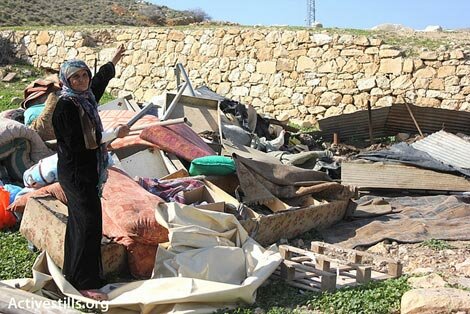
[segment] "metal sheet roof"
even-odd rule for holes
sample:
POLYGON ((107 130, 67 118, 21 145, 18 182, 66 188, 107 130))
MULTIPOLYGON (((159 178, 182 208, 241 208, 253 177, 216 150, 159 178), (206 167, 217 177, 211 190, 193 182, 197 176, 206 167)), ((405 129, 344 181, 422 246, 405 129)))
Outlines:
POLYGON ((443 131, 438 132, 430 135, 412 144, 414 148, 425 152, 429 154, 434 158, 444 163, 455 167, 468 168, 470 169, 470 143, 463 139, 453 134, 443 131))
MULTIPOLYGON (((445 109, 425 107, 421 107, 409 105, 414 116, 423 132, 430 134, 444 129, 449 132, 456 133, 462 133, 470 135, 470 112, 458 111, 445 109)), ((368 114, 367 110, 362 110, 354 113, 331 117, 319 120, 320 134, 324 140, 329 141, 333 139, 333 133, 339 133, 340 141, 352 143, 369 139, 368 118, 368 114)), ((404 104, 394 104, 393 106, 371 110, 372 116, 373 134, 375 138, 395 135, 400 132, 416 134, 418 132, 409 113, 404 104)))

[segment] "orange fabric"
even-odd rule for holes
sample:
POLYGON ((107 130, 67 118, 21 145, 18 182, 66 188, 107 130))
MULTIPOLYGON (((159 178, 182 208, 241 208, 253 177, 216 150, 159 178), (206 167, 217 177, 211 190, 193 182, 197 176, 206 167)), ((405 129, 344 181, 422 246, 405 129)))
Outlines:
POLYGON ((16 223, 16 219, 12 213, 6 210, 7 206, 8 206, 9 202, 10 193, 1 187, 0 188, 0 230, 4 228, 7 228, 12 226, 16 223))

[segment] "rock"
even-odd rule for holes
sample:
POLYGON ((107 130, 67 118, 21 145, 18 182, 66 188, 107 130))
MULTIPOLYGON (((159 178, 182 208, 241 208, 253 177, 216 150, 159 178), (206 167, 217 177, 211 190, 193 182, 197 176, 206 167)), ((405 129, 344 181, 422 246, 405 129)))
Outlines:
POLYGON ((386 31, 403 32, 414 32, 414 30, 413 29, 400 24, 399 24, 383 23, 385 24, 380 24, 375 26, 370 29, 375 30, 386 31))
POLYGON ((385 255, 388 254, 388 250, 385 245, 384 242, 380 242, 375 245, 367 249, 367 251, 373 253, 381 255, 385 255))
POLYGON ((467 277, 470 277, 470 258, 468 258, 463 262, 455 265, 456 270, 462 274, 467 277))
POLYGON ((371 77, 371 78, 358 79, 357 84, 359 91, 369 91, 376 86, 376 84, 375 77, 371 77))
POLYGON ((419 267, 421 268, 417 268, 411 271, 410 273, 414 275, 420 275, 429 274, 434 272, 434 269, 430 267, 424 267, 426 268, 419 267))
POLYGON ((451 313, 459 311, 470 311, 470 292, 451 288, 438 288, 434 289, 416 289, 408 291, 402 296, 401 303, 401 314, 424 313, 451 313))
MULTIPOLYGON (((396 138, 400 141, 405 141, 410 138, 410 134, 406 133, 398 133, 396 136, 396 138)), ((402 248, 403 247, 400 247, 399 252, 401 252, 402 248)), ((404 246, 403 248, 406 250, 406 249, 404 246)))
POLYGON ((283 122, 285 122, 289 120, 290 116, 288 113, 284 112, 283 112, 277 116, 276 117, 277 120, 283 122))
POLYGON ((2 80, 2 81, 6 82, 10 82, 15 78, 17 74, 14 72, 10 72, 4 76, 2 80))
POLYGON ((341 94, 337 93, 330 92, 326 92, 322 94, 320 100, 319 105, 326 107, 334 106, 338 105, 341 101, 342 97, 341 94))
POLYGON ((254 313, 257 314, 264 314, 265 312, 262 308, 258 307, 254 310, 254 313))
POLYGON ((437 25, 428 25, 424 30, 424 32, 442 32, 443 30, 441 26, 437 25))
POLYGON ((20 105, 22 101, 22 99, 18 97, 12 97, 10 101, 10 104, 13 105, 20 105))
POLYGON ((397 75, 401 74, 402 70, 402 65, 403 61, 402 57, 397 57, 399 58, 393 58, 381 59, 380 62, 380 66, 378 72, 380 73, 384 73, 397 74, 397 75))
POLYGON ((445 287, 447 283, 446 282, 442 277, 435 273, 434 273, 421 277, 413 277, 408 279, 408 283, 411 287, 416 288, 438 288, 445 287))
POLYGON ((324 45, 329 43, 332 41, 332 37, 326 34, 314 34, 313 36, 313 40, 316 44, 320 45, 324 45))
POLYGON ((459 285, 468 289, 470 288, 470 278, 463 277, 459 277, 457 282, 459 285))
POLYGON ((333 116, 341 115, 342 111, 340 108, 336 107, 330 107, 326 110, 325 114, 325 118, 333 116))

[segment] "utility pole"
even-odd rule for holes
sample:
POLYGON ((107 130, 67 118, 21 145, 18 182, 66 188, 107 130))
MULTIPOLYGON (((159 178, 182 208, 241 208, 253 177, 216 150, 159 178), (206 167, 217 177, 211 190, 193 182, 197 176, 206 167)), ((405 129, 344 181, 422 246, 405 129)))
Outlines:
POLYGON ((315 0, 307 0, 307 27, 312 27, 314 26, 316 22, 315 11, 315 0))

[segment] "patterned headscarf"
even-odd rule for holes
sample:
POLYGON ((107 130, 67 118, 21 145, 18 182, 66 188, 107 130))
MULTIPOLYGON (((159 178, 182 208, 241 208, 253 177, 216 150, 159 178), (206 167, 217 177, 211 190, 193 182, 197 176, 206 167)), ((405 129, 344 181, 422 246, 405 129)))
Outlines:
POLYGON ((75 73, 82 69, 86 70, 90 79, 90 86, 91 84, 91 72, 87 65, 83 61, 79 60, 70 60, 65 62, 61 66, 59 76, 60 80, 62 84, 61 96, 69 99, 73 101, 77 106, 81 106, 86 113, 94 124, 98 131, 103 131, 103 127, 97 109, 98 104, 97 103, 94 95, 89 87, 86 91, 81 92, 73 90, 70 84, 69 79, 75 73))
MULTIPOLYGON (((91 72, 87 65, 82 60, 70 60, 65 62, 61 65, 59 77, 62 87, 60 94, 60 97, 66 98, 72 101, 77 107, 81 107, 91 121, 98 132, 99 132, 100 138, 96 139, 98 144, 101 139, 101 133, 103 130, 103 126, 97 109, 98 105, 94 95, 91 90, 91 72), (90 84, 87 90, 82 92, 74 90, 70 85, 69 78, 78 71, 83 69, 86 70, 90 79, 90 84)), ((97 151, 97 158, 98 162, 97 169, 99 177, 98 186, 98 191, 101 196, 102 186, 107 178, 108 155, 107 153, 106 144, 102 143, 97 151)), ((87 130, 83 130, 83 132, 87 132, 87 130)))

